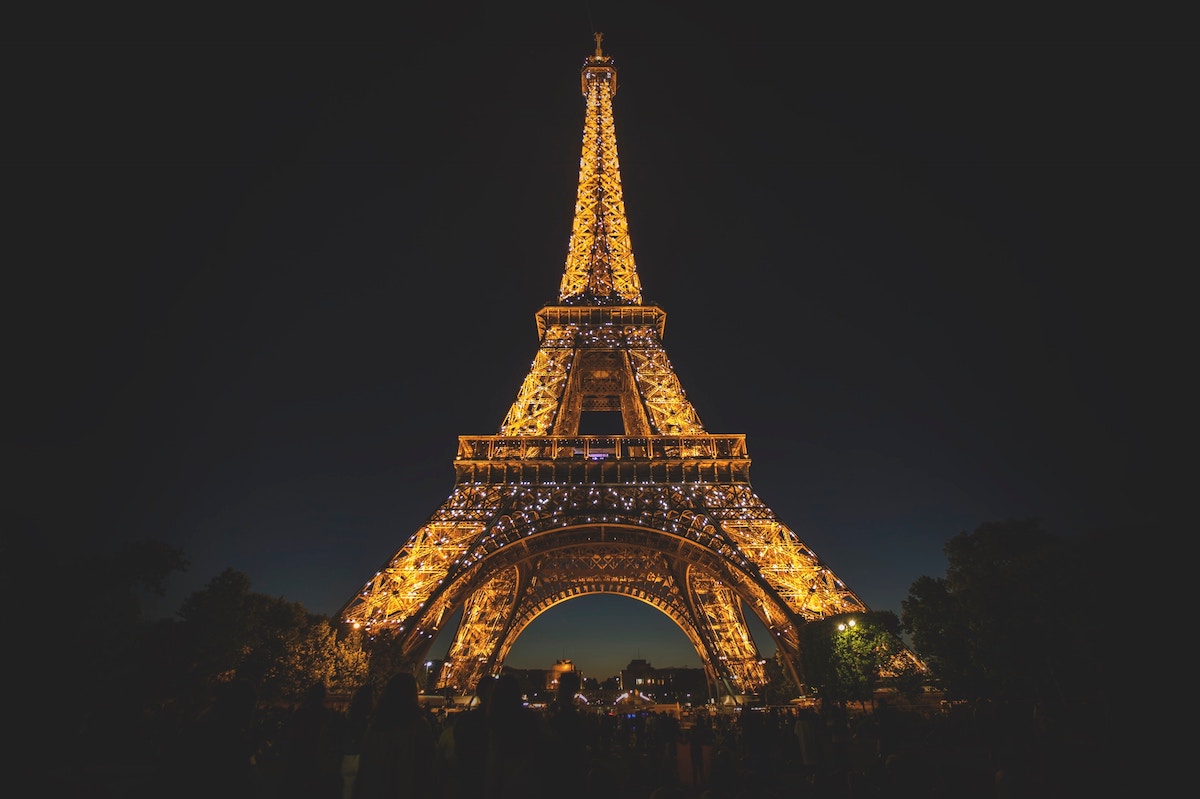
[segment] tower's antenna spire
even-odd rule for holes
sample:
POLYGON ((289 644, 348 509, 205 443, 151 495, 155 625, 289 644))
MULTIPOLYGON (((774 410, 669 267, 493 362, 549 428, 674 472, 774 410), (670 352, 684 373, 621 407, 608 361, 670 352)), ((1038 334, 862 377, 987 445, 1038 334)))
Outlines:
POLYGON ((612 57, 604 55, 602 48, 603 32, 594 32, 595 50, 581 71, 581 88, 586 107, 576 207, 563 279, 560 284, 559 301, 561 305, 642 305, 641 287, 633 255, 623 200, 612 103, 617 86, 617 72, 612 57))

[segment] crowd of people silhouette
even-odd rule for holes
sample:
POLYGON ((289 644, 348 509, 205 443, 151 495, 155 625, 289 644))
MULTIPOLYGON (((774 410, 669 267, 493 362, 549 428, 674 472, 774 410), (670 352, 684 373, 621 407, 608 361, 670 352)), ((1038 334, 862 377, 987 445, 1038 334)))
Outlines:
POLYGON ((72 785, 70 795, 108 799, 147 799, 166 795, 194 799, 391 799, 537 799, 566 796, 588 799, 885 799, 1035 799, 1086 794, 1104 784, 1103 758, 1094 741, 1069 734, 1044 713, 985 703, 927 707, 896 707, 881 697, 864 706, 821 705, 729 710, 706 705, 685 714, 589 707, 580 699, 578 675, 562 674, 552 703, 533 708, 523 701, 519 681, 509 674, 481 679, 471 706, 423 707, 414 675, 402 671, 380 687, 366 683, 349 697, 332 698, 323 683, 314 683, 294 707, 260 706, 251 685, 238 681, 218 685, 205 709, 163 738, 161 752, 150 772, 120 785, 72 785))

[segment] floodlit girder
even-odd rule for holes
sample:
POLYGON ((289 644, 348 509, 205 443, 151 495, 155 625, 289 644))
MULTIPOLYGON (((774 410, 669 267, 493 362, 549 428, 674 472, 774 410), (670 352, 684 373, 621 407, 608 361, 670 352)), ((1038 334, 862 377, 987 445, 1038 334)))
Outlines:
POLYGON ((708 636, 710 649, 717 653, 716 671, 731 695, 756 693, 765 682, 765 671, 756 646, 746 626, 739 597, 717 574, 693 568, 689 570, 688 592, 698 612, 704 620, 703 628, 708 636))
POLYGON ((431 521, 419 530, 391 560, 371 578, 344 612, 356 626, 368 628, 376 624, 399 623, 419 615, 424 604, 451 569, 464 564, 461 558, 471 544, 476 541, 483 527, 478 523, 470 521, 450 522, 431 521))
POLYGON ((866 610, 866 606, 832 573, 792 531, 775 519, 761 518, 726 521, 722 528, 733 539, 748 558, 758 564, 763 577, 795 613, 807 619, 816 619, 847 612, 866 610))
POLYGON ((574 352, 543 344, 534 358, 530 371, 520 387, 517 398, 501 426, 501 434, 510 436, 543 435, 552 427, 566 382, 574 352))
POLYGON ((458 633, 447 652, 439 682, 439 688, 449 688, 462 694, 474 689, 481 677, 496 670, 497 642, 505 637, 505 631, 511 622, 512 610, 517 597, 519 575, 516 567, 504 567, 496 570, 489 580, 467 597, 458 633))
POLYGON ((625 308, 603 308, 588 316, 588 323, 544 326, 542 342, 516 398, 500 428, 500 435, 511 436, 561 434, 575 432, 569 427, 587 402, 585 395, 610 394, 613 408, 621 410, 631 422, 625 431, 666 435, 697 435, 705 432, 698 414, 687 398, 662 345, 656 318, 649 324, 620 326, 629 315, 625 308), (602 351, 621 355, 621 379, 611 379, 600 387, 593 382, 571 385, 571 371, 574 365, 587 362, 589 354, 602 351))

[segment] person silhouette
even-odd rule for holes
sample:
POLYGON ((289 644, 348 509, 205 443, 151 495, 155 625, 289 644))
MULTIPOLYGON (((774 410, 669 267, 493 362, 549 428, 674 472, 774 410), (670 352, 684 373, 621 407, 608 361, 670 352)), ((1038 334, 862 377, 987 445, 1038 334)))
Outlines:
POLYGON ((497 678, 492 690, 487 713, 488 731, 485 780, 483 798, 488 799, 533 799, 542 796, 543 785, 538 759, 548 741, 544 718, 525 707, 519 682, 512 674, 504 674, 497 678))
POLYGON ((556 795, 575 796, 583 794, 590 767, 591 737, 591 724, 578 705, 576 698, 581 686, 581 681, 577 672, 570 671, 560 674, 555 699, 547 711, 547 724, 550 735, 549 756, 546 760, 547 776, 551 792, 556 795))
POLYGON ((353 694, 339 728, 339 738, 338 747, 341 757, 342 799, 352 799, 353 784, 358 771, 362 742, 375 702, 375 685, 370 682, 364 682, 353 694))
POLYGON ((434 732, 426 714, 419 704, 417 681, 410 672, 400 672, 390 678, 380 695, 363 737, 358 771, 353 784, 352 799, 393 799, 397 797, 413 797, 423 799, 432 796, 433 780, 432 766, 435 748, 434 732))
POLYGON ((488 716, 491 696, 496 680, 495 676, 485 675, 476 683, 474 707, 459 714, 452 727, 453 743, 450 768, 446 770, 449 784, 444 787, 448 796, 475 799, 484 795, 488 744, 488 716))
POLYGON ((277 789, 278 799, 340 799, 341 792, 340 753, 335 736, 335 712, 326 706, 327 686, 323 681, 315 681, 307 689, 300 703, 286 723, 284 747, 277 789))
POLYGON ((251 799, 258 796, 261 785, 252 730, 257 707, 257 691, 250 682, 241 679, 216 685, 211 703, 182 730, 169 755, 166 769, 166 792, 181 799, 210 799, 215 796, 231 799, 251 799))
POLYGON ((697 717, 690 730, 688 736, 691 774, 691 785, 698 787, 703 786, 707 781, 713 747, 714 737, 710 720, 708 714, 702 714, 697 717))

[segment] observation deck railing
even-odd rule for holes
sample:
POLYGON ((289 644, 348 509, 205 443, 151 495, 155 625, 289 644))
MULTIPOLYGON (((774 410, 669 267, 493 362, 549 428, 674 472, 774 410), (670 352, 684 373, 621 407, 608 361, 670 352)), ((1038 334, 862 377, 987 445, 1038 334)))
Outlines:
POLYGON ((456 460, 491 461, 564 460, 604 461, 611 460, 705 460, 743 459, 748 458, 744 435, 717 435, 704 434, 664 436, 460 436, 456 460))

